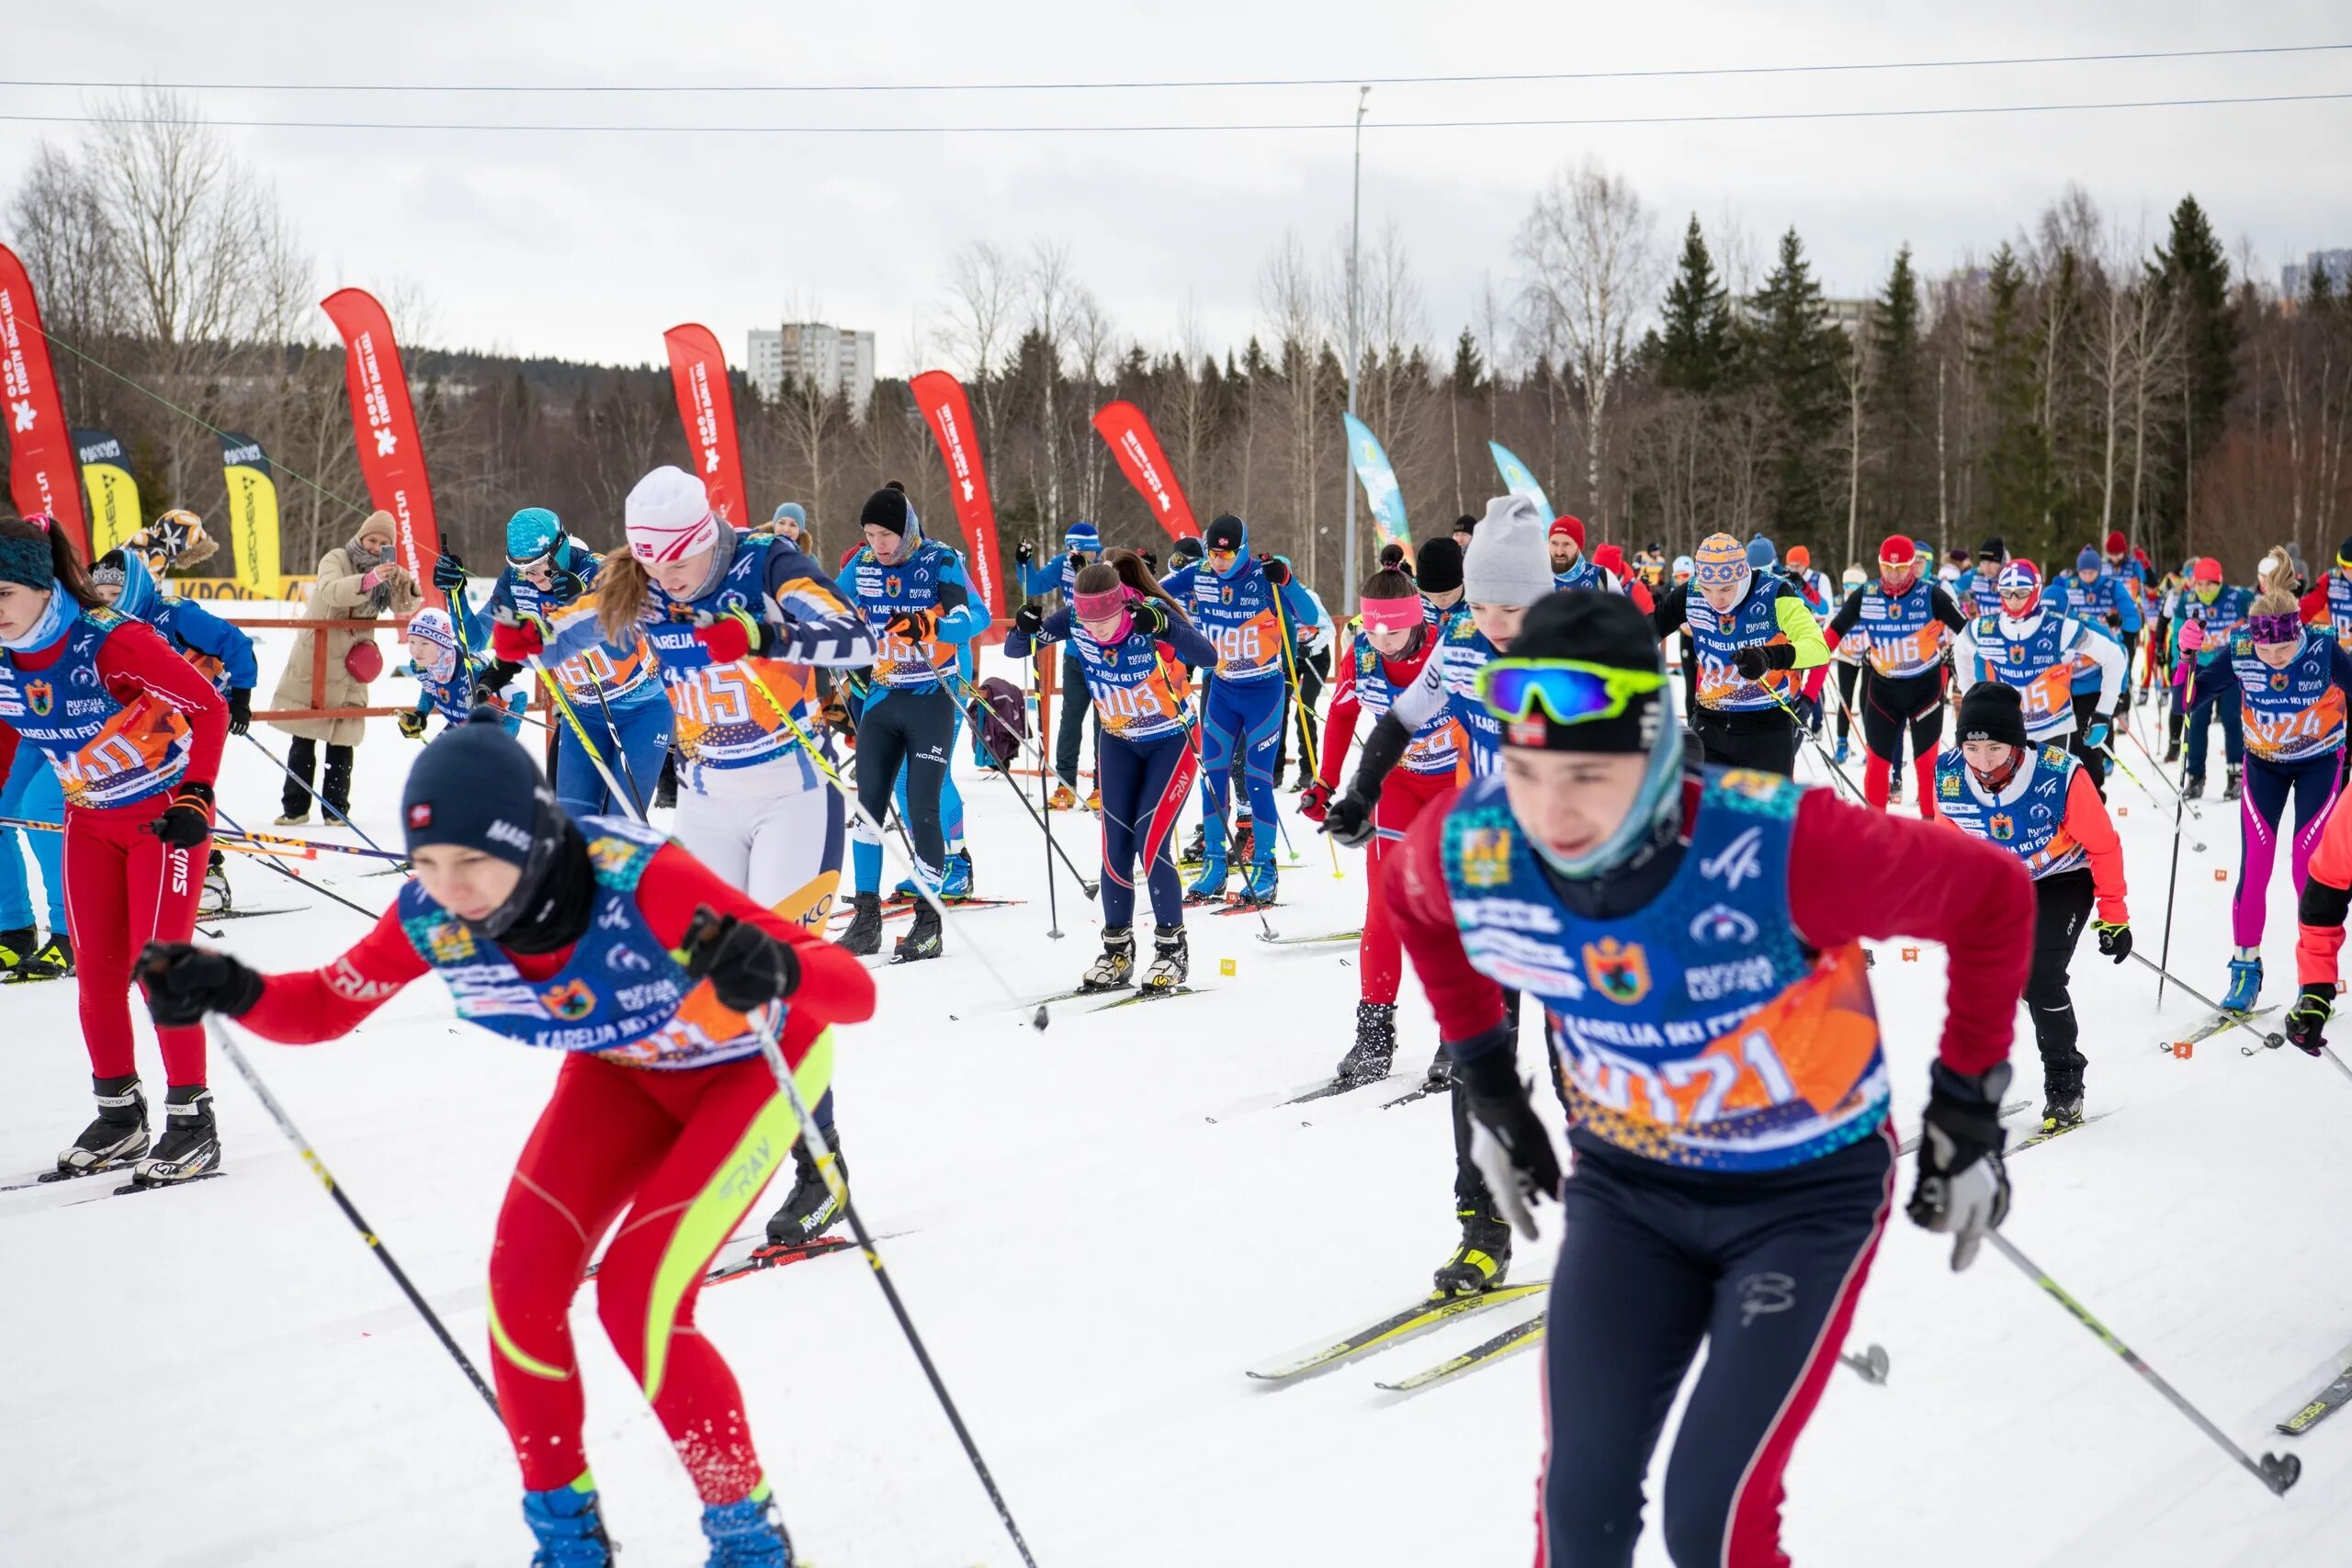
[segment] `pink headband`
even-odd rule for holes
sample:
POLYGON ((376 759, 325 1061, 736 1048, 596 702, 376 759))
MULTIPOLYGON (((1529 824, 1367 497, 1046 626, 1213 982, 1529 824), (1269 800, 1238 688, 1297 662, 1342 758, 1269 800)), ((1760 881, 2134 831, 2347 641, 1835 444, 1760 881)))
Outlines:
POLYGON ((1403 632, 1424 624, 1423 600, 1418 595, 1391 599, 1365 599, 1361 602, 1361 617, 1367 629, 1385 632, 1403 632))
POLYGON ((1078 592, 1074 596, 1074 607, 1077 618, 1082 621, 1107 621, 1127 609, 1130 598, 1125 585, 1093 593, 1078 592))
POLYGON ((718 526, 714 513, 707 509, 695 522, 675 528, 631 519, 626 530, 633 554, 640 559, 664 564, 674 562, 716 545, 718 526))

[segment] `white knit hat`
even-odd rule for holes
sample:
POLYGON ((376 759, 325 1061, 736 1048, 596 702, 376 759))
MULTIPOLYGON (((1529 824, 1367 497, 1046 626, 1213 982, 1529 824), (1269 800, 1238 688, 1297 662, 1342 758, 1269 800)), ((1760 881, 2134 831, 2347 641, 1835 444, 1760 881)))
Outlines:
POLYGON ((625 531, 632 552, 640 561, 674 562, 711 547, 717 540, 718 526, 704 481, 673 466, 665 465, 650 471, 633 489, 625 502, 625 531))
POLYGON ((1466 602, 1525 607, 1553 593, 1556 586, 1550 564, 1546 536, 1548 524, 1529 499, 1512 493, 1489 500, 1463 561, 1463 587, 1466 602))

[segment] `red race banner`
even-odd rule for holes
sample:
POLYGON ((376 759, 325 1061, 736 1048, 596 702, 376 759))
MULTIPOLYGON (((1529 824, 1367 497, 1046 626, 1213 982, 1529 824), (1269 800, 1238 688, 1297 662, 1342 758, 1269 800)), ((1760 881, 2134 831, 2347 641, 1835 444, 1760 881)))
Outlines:
POLYGON ((432 586, 432 569, 440 548, 424 457, 397 344, 383 306, 365 290, 345 288, 321 302, 346 344, 346 379, 359 462, 371 502, 395 519, 397 562, 413 574, 428 604, 439 597, 432 586))
POLYGON ((941 450, 949 476, 951 495, 966 543, 966 556, 978 591, 993 620, 1001 604, 995 518, 967 393, 956 378, 947 371, 933 369, 915 376, 909 384, 941 450))
POLYGON ((1110 446, 1120 467, 1135 489, 1148 501, 1154 515, 1173 539, 1199 536, 1200 530, 1173 470, 1145 414, 1132 402, 1115 400, 1093 415, 1092 425, 1110 446))
POLYGON ((694 470, 705 482, 714 511, 726 522, 741 528, 750 526, 737 429, 724 355, 713 333, 701 324, 683 323, 663 333, 682 423, 695 457, 694 470))
POLYGON ((8 248, 0 245, 0 402, 10 455, 10 494, 19 513, 47 513, 69 528, 85 560, 91 558, 76 453, 68 429, 31 284, 20 259, 8 248))

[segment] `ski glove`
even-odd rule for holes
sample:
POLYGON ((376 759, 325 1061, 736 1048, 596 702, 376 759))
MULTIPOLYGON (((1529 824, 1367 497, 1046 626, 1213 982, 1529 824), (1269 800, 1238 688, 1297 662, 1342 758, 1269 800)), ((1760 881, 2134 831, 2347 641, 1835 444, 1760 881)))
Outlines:
POLYGON ((1328 811, 1322 817, 1323 831, 1343 845, 1358 849, 1370 841, 1376 830, 1374 819, 1376 801, 1351 790, 1329 803, 1328 811))
POLYGON ((252 717, 250 688, 234 688, 228 693, 227 697, 230 712, 229 731, 232 736, 243 736, 249 732, 252 717))
POLYGON ((1292 580, 1292 572, 1288 563, 1278 557, 1269 556, 1261 559, 1261 568, 1268 581, 1277 586, 1285 585, 1292 580))
POLYGON ((499 660, 518 667, 539 656, 546 647, 546 623, 538 617, 524 612, 502 609, 499 613, 492 630, 492 651, 499 660))
POLYGON ((162 1027, 187 1027, 199 1024, 208 1013, 218 1012, 239 1017, 262 999, 264 977, 229 954, 180 942, 150 942, 141 951, 133 974, 143 988, 153 1022, 162 1027))
POLYGON ((692 636, 704 647, 714 664, 730 664, 746 658, 760 642, 760 626, 740 605, 716 615, 695 627, 692 636))
POLYGON ((1024 540, 1016 544, 1015 559, 1017 564, 1025 567, 1033 563, 1035 557, 1034 548, 1028 541, 1024 540))
POLYGON ((1330 786, 1317 779, 1300 794, 1298 807, 1301 815, 1310 821, 1325 823, 1332 804, 1330 786))
POLYGON ((2000 1064, 1973 1078, 1961 1077, 1939 1062, 1931 1068, 1931 1090, 1919 1145, 1918 1177, 1906 1211, 1915 1224, 1955 1237, 1951 1265, 1955 1273, 1970 1266, 1984 1234, 1999 1225, 2008 1211, 2009 1187, 2000 1154, 2006 1138, 1999 1122, 1999 1103, 2011 1077, 2008 1064, 2000 1064))
POLYGON ((406 739, 413 740, 423 740, 426 725, 425 714, 416 711, 407 711, 397 715, 395 721, 398 731, 406 739))
POLYGON ((690 977, 708 980, 719 1003, 735 1011, 745 1012, 793 995, 800 980, 800 964, 790 945, 732 916, 720 916, 704 905, 692 921, 681 953, 690 977))
POLYGON ((462 590, 469 579, 460 558, 452 552, 445 550, 436 557, 432 571, 431 578, 434 587, 447 594, 462 590))
POLYGON ((1448 1047, 1455 1079, 1465 1090, 1471 1117, 1471 1157, 1488 1185, 1498 1213, 1525 1239, 1537 1236, 1531 1207, 1541 1199, 1558 1197, 1563 1175, 1548 1133, 1533 1112, 1527 1082, 1520 1077, 1505 1025, 1484 1035, 1448 1047))
POLYGON ((1015 630, 1034 642, 1040 637, 1046 614, 1040 605, 1033 602, 1024 604, 1015 611, 1012 618, 1015 630))
POLYGON ((2189 621, 2182 625, 2177 635, 2177 643, 2182 651, 2194 653, 2201 649, 2206 642, 2206 632, 2202 622, 2189 621))
POLYGON ((1147 598, 1134 603, 1131 607, 1134 626, 1154 640, 1164 637, 1169 627, 1169 616, 1165 606, 1156 600, 1147 598))
POLYGON ((2095 930, 2099 953, 2120 966, 2132 954, 2133 941, 2128 922, 2095 921, 2095 930))
POLYGON ((149 825, 149 829, 171 848, 186 851, 197 849, 211 834, 214 795, 212 787, 200 782, 187 781, 179 785, 165 811, 149 825))
POLYGON ((910 610, 894 614, 888 622, 886 629, 897 634, 908 641, 919 643, 930 639, 936 623, 936 616, 930 612, 922 610, 910 610))
POLYGON ((2095 718, 2085 733, 2085 743, 2090 750, 2099 750, 2106 746, 2109 734, 2109 725, 2104 717, 2095 718))
POLYGON ((2285 1021, 2284 1032, 2288 1042, 2315 1058, 2327 1048, 2323 1028, 2332 1018, 2335 997, 2334 987, 2324 984, 2312 984, 2304 987, 2285 1021))

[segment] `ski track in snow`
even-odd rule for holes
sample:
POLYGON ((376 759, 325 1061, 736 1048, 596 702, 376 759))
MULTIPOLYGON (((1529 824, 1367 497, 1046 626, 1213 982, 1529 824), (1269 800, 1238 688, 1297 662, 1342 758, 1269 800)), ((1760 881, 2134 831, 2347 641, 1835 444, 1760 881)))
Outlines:
MULTIPOLYGON (((1046 939, 1043 847, 1023 808, 960 756, 981 891, 1031 902, 949 930, 944 961, 880 976, 881 1014, 842 1036, 840 1111, 869 1225, 922 1228, 884 1247, 894 1277, 1045 1568, 1200 1564, 1524 1562, 1542 1438, 1537 1356, 1393 1404, 1372 1388, 1462 1350, 1501 1326, 1480 1315, 1298 1387, 1252 1387, 1242 1369, 1411 1300, 1452 1245, 1451 1150, 1441 1100, 1382 1111, 1383 1089, 1286 1108, 1267 1100, 1325 1076, 1351 1039, 1353 946, 1268 948, 1252 919, 1193 921, 1194 997, 1099 1020, 1067 1003, 1035 1033, 975 961, 978 949, 1025 996, 1075 982, 1100 923, 1062 875, 1059 942, 1046 939)), ((2300 1452, 2306 1474, 2283 1502, 2267 1495, 1999 1256, 1951 1275, 1944 1244, 1894 1218, 1849 1341, 1888 1348, 1887 1386, 1836 1376, 1791 1468, 1784 1544, 1804 1565, 2180 1567, 2331 1561, 2352 1515, 2352 1419, 2294 1440, 2272 1434, 2352 1335, 2352 1258, 2327 1217, 2352 1171, 2352 1083, 2290 1051, 2241 1056, 2233 1032, 2177 1062, 2153 1048, 2203 1010, 2174 992, 2157 1016, 2151 974, 2099 961, 2086 933, 2074 962, 2092 1109, 2115 1115, 2016 1161, 2010 1236, 2246 1449, 2300 1452)), ((529 1554, 505 1438, 232 1072, 213 1070, 231 1179, 136 1200, 60 1206, 45 1188, 0 1200, 0 1566, 43 1568, 84 1556, 96 1521, 135 1536, 153 1568, 520 1564, 529 1554)), ((802 1552, 831 1568, 1016 1562, 864 1267, 823 1259, 706 1293, 698 1319, 741 1378, 770 1476, 802 1552)), ((455 1025, 438 983, 423 981, 343 1043, 246 1048, 340 1182, 486 1372, 481 1283, 496 1206, 557 1062, 455 1025)), ((692 1490, 596 1323, 592 1284, 573 1314, 593 1460, 615 1536, 636 1564, 702 1561, 692 1490)), ((39 1169, 87 1117, 87 1072, 68 983, 0 993, 0 1171, 39 1169)), ((266 969, 322 962, 361 932, 359 919, 232 855, 238 901, 307 912, 228 925, 221 944, 266 969)), ((1915 1127, 1940 1013, 1941 954, 1886 946, 1874 975, 1904 1132, 1915 1127)), ((2200 990, 2222 986, 2236 808, 2209 804, 2203 855, 2182 849, 2173 966, 2200 990)), ((1363 874, 1294 818, 1276 927, 1298 934, 1360 924, 1363 874)), ((2161 942, 2171 818, 2119 776, 2137 940, 2153 956, 2161 942)), ((387 842, 411 746, 379 721, 358 755, 356 816, 387 842)), ((221 797, 242 821, 267 821, 278 775, 246 742, 231 740, 221 797)), ((2291 994, 2293 905, 2282 877, 2269 894, 2267 1000, 2291 994)), ((1435 1035, 1408 969, 1397 1063, 1417 1073, 1435 1035)), ((330 857, 300 867, 379 908, 399 885, 330 857)), ((1666 1564, 1656 1513, 1671 1427, 1653 1472, 1642 1568, 1666 1564)), ((1072 858, 1093 872, 1093 822, 1054 818, 1072 858)), ((2020 1015, 2017 1093, 2039 1096, 2039 1069, 2020 1015)), ((1546 1272, 1556 1230, 1514 1260, 1514 1279, 1546 1272)), ((263 634, 265 673, 281 666, 287 633, 263 634)), ((160 1076, 143 1020, 141 1067, 160 1076)))

